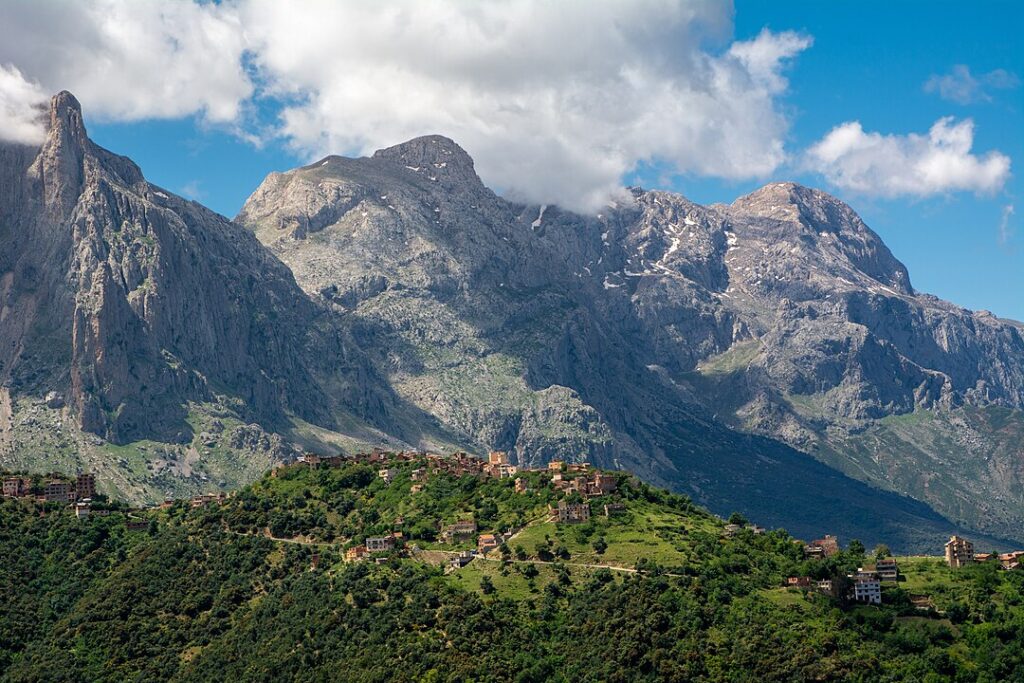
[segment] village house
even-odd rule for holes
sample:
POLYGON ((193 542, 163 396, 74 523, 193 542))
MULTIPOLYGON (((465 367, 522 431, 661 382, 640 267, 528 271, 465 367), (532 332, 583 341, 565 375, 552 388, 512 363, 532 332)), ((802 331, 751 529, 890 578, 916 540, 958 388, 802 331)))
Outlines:
POLYGON ((167 510, 174 506, 175 501, 172 499, 164 499, 164 501, 160 504, 159 509, 163 510, 167 510))
POLYGON ((384 552, 393 550, 395 546, 395 540, 394 536, 385 536, 381 537, 370 537, 366 538, 366 549, 370 552, 384 552))
POLYGON ((755 524, 749 524, 744 528, 746 528, 756 535, 762 535, 766 532, 766 528, 759 526, 755 524))
POLYGON ((502 479, 514 477, 519 471, 517 466, 508 464, 498 464, 492 471, 492 475, 502 479))
POLYGON ((410 476, 412 481, 417 482, 424 481, 427 477, 426 469, 421 467, 413 469, 410 476))
POLYGON ((4 479, 3 484, 3 496, 12 498, 28 496, 31 490, 31 478, 25 477, 9 477, 4 479))
POLYGON ((563 523, 587 522, 590 518, 590 507, 588 503, 567 503, 564 499, 559 501, 556 512, 558 522, 563 523))
POLYGON ((579 463, 571 463, 567 465, 567 470, 572 473, 583 473, 588 471, 591 466, 589 462, 581 462, 579 463))
POLYGON ((872 604, 881 604, 882 600, 881 595, 881 584, 877 576, 870 577, 866 576, 853 578, 852 597, 854 601, 872 604))
POLYGON ((996 554, 992 553, 975 553, 974 558, 975 562, 980 563, 991 561, 997 558, 996 554))
POLYGON ((819 539, 812 541, 804 546, 804 557, 810 559, 815 558, 823 558, 831 556, 839 552, 838 539, 832 535, 826 535, 823 539, 819 539))
POLYGON ((460 569, 470 563, 474 556, 472 551, 463 551, 451 557, 449 561, 449 566, 454 570, 460 569))
POLYGON ((345 557, 346 562, 357 562, 366 558, 370 551, 364 546, 355 546, 346 550, 345 557))
POLYGON ((378 477, 383 480, 386 484, 390 484, 394 479, 397 475, 397 470, 393 468, 383 468, 378 471, 378 477))
POLYGON ((410 494, 416 494, 422 492, 423 488, 424 488, 423 484, 413 484, 410 488, 410 494))
POLYGON ((948 565, 952 568, 959 568, 971 564, 974 560, 974 550, 973 543, 966 539, 954 534, 945 545, 945 558, 948 565))
MULTIPOLYGON (((742 528, 739 524, 729 523, 724 526, 723 530, 723 534, 727 537, 731 538, 742 528)), ((806 546, 805 548, 805 557, 806 555, 806 546)))
POLYGON ((469 541, 477 534, 477 526, 474 520, 460 520, 442 529, 441 537, 443 542, 450 544, 459 543, 469 541))
POLYGON ((896 560, 890 557, 878 560, 875 566, 877 572, 880 580, 896 582, 899 580, 899 572, 896 560))
POLYGON ((1020 568, 1021 564, 1021 559, 1024 558, 1024 551, 1015 551, 1013 552, 1003 553, 998 556, 1001 569, 1012 570, 1020 568))
POLYGON ((90 473, 83 473, 77 476, 75 486, 76 496, 78 500, 95 498, 96 493, 96 486, 95 475, 90 473))
POLYGON ((42 499, 48 502, 74 502, 75 492, 73 485, 71 483, 55 479, 45 483, 42 499))
POLYGON ((127 518, 126 525, 127 531, 131 532, 148 530, 149 526, 149 520, 145 519, 133 518, 127 518))
POLYGON ((831 579, 825 579, 823 580, 818 580, 816 583, 816 587, 818 591, 829 595, 833 595, 833 583, 831 579))
POLYGON ((495 465, 508 464, 508 456, 506 451, 490 451, 488 455, 488 464, 495 465))
POLYGON ((858 567, 857 571, 850 576, 854 578, 865 578, 869 579, 876 578, 880 578, 875 566, 876 565, 866 565, 862 567, 858 567))
POLYGON ((74 513, 76 518, 79 519, 87 518, 90 513, 90 506, 89 502, 85 501, 81 501, 76 503, 74 507, 74 513))
POLYGON ((786 587, 809 588, 812 584, 812 578, 805 576, 791 576, 786 579, 786 587))
POLYGON ((500 545, 498 538, 493 534, 487 533, 489 534, 481 534, 478 539, 478 552, 484 554, 496 548, 500 545))
POLYGON ((935 609, 934 600, 930 596, 911 594, 909 597, 911 603, 915 610, 925 612, 935 609))
POLYGON ((620 514, 625 512, 625 505, 621 503, 607 503, 603 505, 604 517, 610 517, 616 514, 620 514))
POLYGON ((211 504, 221 504, 226 500, 227 496, 222 491, 214 494, 203 494, 191 497, 191 507, 194 509, 204 507, 211 504))
POLYGON ((554 460, 549 462, 547 467, 550 472, 561 472, 563 469, 565 464, 564 461, 558 460, 554 460))
POLYGON ((522 494, 528 492, 528 486, 526 481, 521 477, 517 477, 515 480, 515 493, 522 494))

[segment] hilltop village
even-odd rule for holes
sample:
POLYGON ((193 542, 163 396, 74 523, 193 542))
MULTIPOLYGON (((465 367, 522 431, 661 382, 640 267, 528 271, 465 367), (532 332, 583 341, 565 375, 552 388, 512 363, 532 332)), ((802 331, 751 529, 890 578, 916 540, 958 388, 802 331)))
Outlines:
MULTIPOLYGON (((467 515, 453 520, 435 519, 436 533, 420 534, 421 538, 408 538, 402 531, 333 540, 343 548, 344 561, 384 563, 395 557, 409 557, 446 566, 447 572, 457 572, 475 560, 526 558, 522 546, 513 551, 511 542, 530 524, 580 525, 589 522, 593 516, 609 518, 626 513, 627 506, 617 493, 623 483, 633 478, 629 473, 601 471, 584 462, 552 461, 542 468, 532 469, 510 464, 507 452, 491 451, 485 459, 462 452, 446 455, 421 452, 393 452, 380 449, 348 456, 304 455, 289 463, 280 463, 269 473, 273 480, 304 470, 332 470, 356 464, 371 467, 377 478, 387 488, 402 480, 408 482, 407 496, 420 495, 433 478, 443 474, 453 478, 508 481, 516 496, 544 492, 548 500, 542 517, 500 529, 467 515)), ((41 476, 11 475, 3 477, 3 496, 46 506, 66 506, 80 519, 123 512, 130 532, 148 528, 151 514, 184 505, 191 510, 227 503, 233 495, 222 492, 199 494, 184 502, 169 499, 151 508, 132 510, 97 495, 95 475, 83 472, 73 478, 60 475, 41 476)), ((874 553, 874 562, 857 567, 856 571, 837 573, 828 560, 843 552, 838 539, 831 534, 801 545, 808 574, 787 576, 782 586, 851 603, 883 604, 883 584, 898 585, 902 578, 897 561, 885 550, 874 553)), ((1006 570, 1020 570, 1024 551, 1004 553, 975 553, 972 542, 955 535, 945 545, 945 563, 954 569, 989 561, 1006 570)), ((763 535, 767 530, 736 515, 718 528, 722 539, 735 539, 743 533, 763 535)), ((270 526, 262 532, 269 538, 313 545, 317 542, 300 536, 278 537, 270 526)), ((932 608, 927 596, 910 595, 910 600, 918 610, 932 608)), ((557 560, 563 553, 540 551, 536 563, 557 560)), ((320 555, 313 555, 313 569, 318 565, 320 555)))

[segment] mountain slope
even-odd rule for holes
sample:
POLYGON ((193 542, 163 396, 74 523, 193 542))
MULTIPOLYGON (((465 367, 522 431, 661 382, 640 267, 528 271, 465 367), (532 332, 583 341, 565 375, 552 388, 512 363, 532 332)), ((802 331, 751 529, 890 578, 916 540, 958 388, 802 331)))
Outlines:
POLYGON ((188 202, 146 182, 136 165, 93 144, 87 137, 79 104, 64 92, 50 102, 46 140, 40 148, 0 145, 0 306, 0 457, 11 465, 69 465, 102 470, 134 495, 154 498, 165 490, 187 490, 248 479, 291 450, 274 432, 286 430, 295 419, 337 429, 339 419, 366 423, 367 415, 385 425, 393 398, 331 315, 299 290, 290 271, 244 230, 192 201, 188 202))
MULTIPOLYGON (((898 496, 885 499, 776 441, 739 434, 733 428, 776 437, 856 477, 923 499, 961 524, 980 526, 980 515, 893 479, 869 477, 840 454, 838 434, 852 434, 886 415, 921 409, 948 410, 983 396, 966 382, 971 360, 990 386, 984 399, 1017 408, 1021 397, 1021 338, 1016 325, 982 318, 913 292, 906 270, 848 207, 823 193, 785 183, 770 186, 728 207, 701 207, 674 193, 637 191, 595 216, 576 215, 553 207, 528 207, 502 200, 481 184, 468 155, 451 140, 430 135, 357 160, 331 156, 307 167, 269 176, 237 216, 292 269, 301 286, 345 315, 399 395, 480 449, 510 450, 525 464, 563 456, 628 467, 720 510, 747 509, 803 533, 826 515, 833 526, 867 519, 909 528, 946 523, 934 512, 898 496), (809 419, 791 406, 814 400, 829 408, 809 419), (936 338, 947 332, 961 341, 944 352, 936 338)), ((997 535, 1018 536, 1020 526, 1002 522, 984 528, 997 535)))

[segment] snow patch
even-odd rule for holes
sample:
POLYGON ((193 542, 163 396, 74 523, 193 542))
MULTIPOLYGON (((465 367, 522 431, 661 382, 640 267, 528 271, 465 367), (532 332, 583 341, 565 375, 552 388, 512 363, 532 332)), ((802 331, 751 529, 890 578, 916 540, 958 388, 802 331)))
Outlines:
POLYGON ((538 217, 531 223, 531 227, 535 230, 541 226, 544 214, 547 208, 546 203, 540 207, 538 217))
POLYGON ((408 164, 405 168, 414 172, 418 172, 420 171, 420 167, 408 166, 408 164))

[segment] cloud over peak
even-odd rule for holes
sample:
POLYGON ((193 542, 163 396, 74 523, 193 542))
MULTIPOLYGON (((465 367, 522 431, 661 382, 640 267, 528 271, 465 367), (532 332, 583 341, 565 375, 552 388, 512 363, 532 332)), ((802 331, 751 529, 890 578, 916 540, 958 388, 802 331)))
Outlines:
POLYGON ((783 144, 790 125, 777 100, 787 89, 784 71, 789 60, 811 45, 807 35, 764 31, 752 40, 729 43, 733 12, 727 3, 708 1, 640 0, 636 2, 512 0, 496 3, 421 0, 417 2, 329 2, 283 3, 267 0, 155 3, 126 0, 100 0, 88 3, 4 3, 0 8, 0 64, 15 64, 19 70, 2 72, 0 108, 6 121, 35 92, 74 91, 90 116, 116 121, 194 116, 246 130, 246 112, 262 106, 278 113, 277 126, 271 133, 310 158, 327 153, 366 153, 425 133, 441 133, 459 141, 473 156, 483 180, 514 197, 584 209, 597 207, 639 161, 655 161, 676 172, 739 179, 767 176, 788 158, 783 144))
POLYGON ((831 184, 846 190, 885 197, 922 196, 960 191, 990 194, 1001 190, 1010 175, 1010 158, 996 151, 980 155, 973 154, 974 124, 970 118, 958 122, 952 117, 944 117, 935 122, 927 134, 885 135, 875 132, 865 132, 859 121, 846 122, 836 127, 806 151, 805 163, 808 168, 822 174, 831 184))

